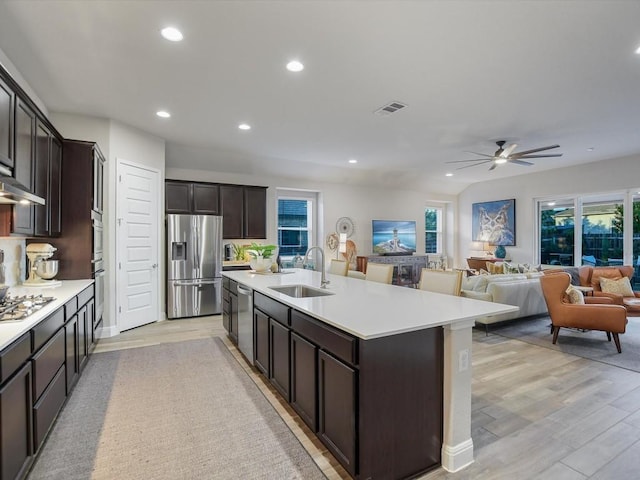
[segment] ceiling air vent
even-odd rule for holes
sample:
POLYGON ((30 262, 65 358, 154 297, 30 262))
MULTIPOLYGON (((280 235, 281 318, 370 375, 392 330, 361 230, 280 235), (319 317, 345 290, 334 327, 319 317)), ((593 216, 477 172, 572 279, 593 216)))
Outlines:
POLYGON ((401 109, 405 108, 407 105, 396 101, 394 102, 390 102, 389 104, 385 105, 374 112, 375 114, 380 115, 389 115, 394 113, 401 109))

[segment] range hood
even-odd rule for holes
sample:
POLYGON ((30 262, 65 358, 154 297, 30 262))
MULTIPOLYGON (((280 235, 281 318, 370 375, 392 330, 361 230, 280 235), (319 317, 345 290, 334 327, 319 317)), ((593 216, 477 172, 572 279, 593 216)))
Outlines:
POLYGON ((28 189, 18 182, 12 177, 4 175, 0 175, 0 204, 5 204, 28 203, 40 205, 45 205, 45 199, 42 198, 30 192, 28 189))

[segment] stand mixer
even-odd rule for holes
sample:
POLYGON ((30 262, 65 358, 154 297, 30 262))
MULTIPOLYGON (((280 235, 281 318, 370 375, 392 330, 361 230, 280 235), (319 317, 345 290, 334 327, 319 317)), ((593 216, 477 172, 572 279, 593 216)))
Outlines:
POLYGON ((57 249, 50 244, 44 243, 32 243, 26 246, 26 253, 29 260, 29 278, 23 284, 23 286, 43 287, 50 286, 56 286, 61 285, 61 281, 52 280, 58 273, 58 260, 48 260, 54 253, 57 249))

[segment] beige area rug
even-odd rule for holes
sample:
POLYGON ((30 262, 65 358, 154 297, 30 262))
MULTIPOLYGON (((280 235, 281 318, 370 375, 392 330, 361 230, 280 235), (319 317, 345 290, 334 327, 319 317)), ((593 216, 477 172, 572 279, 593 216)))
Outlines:
POLYGON ((92 358, 58 419, 29 476, 28 480, 49 479, 145 479, 326 479, 296 438, 220 340, 216 338, 175 343, 96 354, 92 358))

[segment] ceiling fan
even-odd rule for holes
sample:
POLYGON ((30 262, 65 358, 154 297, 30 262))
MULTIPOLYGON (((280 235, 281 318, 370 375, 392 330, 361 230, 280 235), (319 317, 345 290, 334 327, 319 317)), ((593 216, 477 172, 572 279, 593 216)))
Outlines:
POLYGON ((474 152, 466 152, 486 158, 481 159, 450 161, 445 163, 459 163, 476 162, 471 165, 461 166, 458 170, 492 162, 492 164, 489 170, 495 169, 499 164, 510 163, 527 166, 533 165, 533 163, 522 160, 525 159, 558 157, 562 156, 562 153, 556 154, 543 154, 534 155, 536 153, 552 149, 559 148, 559 144, 532 149, 526 151, 514 152, 518 144, 512 143, 505 147, 506 141, 502 140, 496 142, 499 148, 493 155, 485 154, 474 152))

